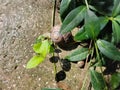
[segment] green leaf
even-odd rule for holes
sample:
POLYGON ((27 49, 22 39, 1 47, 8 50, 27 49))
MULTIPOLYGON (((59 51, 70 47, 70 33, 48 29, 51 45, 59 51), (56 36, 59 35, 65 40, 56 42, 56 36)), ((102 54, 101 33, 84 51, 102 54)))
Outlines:
POLYGON ((86 31, 85 30, 83 26, 81 29, 80 27, 80 29, 74 37, 74 40, 77 41, 81 41, 89 39, 89 36, 88 36, 86 31))
POLYGON ((60 6, 60 14, 62 22, 64 19, 71 10, 75 8, 76 4, 75 0, 62 0, 60 6))
POLYGON ((42 35, 38 36, 38 37, 35 42, 35 43, 39 43, 44 40, 45 40, 45 36, 42 35))
MULTIPOLYGON (((93 30, 87 29, 88 30, 90 31, 85 31, 85 27, 84 26, 80 28, 80 29, 74 37, 74 40, 77 41, 81 41, 89 39, 89 35, 90 36, 92 37, 90 33, 88 33, 93 30)), ((96 31, 98 28, 100 28, 98 32, 99 34, 100 30, 101 30, 105 27, 108 22, 108 19, 105 17, 99 17, 98 19, 100 20, 96 21, 97 23, 100 22, 97 29, 97 26, 96 29, 94 29, 95 31, 92 31, 95 33, 92 34, 96 33, 96 31)), ((90 26, 92 24, 88 22, 90 21, 87 22, 86 20, 87 24, 90 24, 89 25, 90 26)), ((93 29, 94 28, 94 26, 97 24, 93 25, 93 29)), ((87 28, 88 25, 86 26, 87 28)), ((93 14, 93 16, 94 16, 94 15, 93 14)), ((94 23, 95 23, 95 22, 94 21, 94 23)), ((92 32, 91 32, 91 33, 92 33, 92 32)))
POLYGON ((117 43, 116 44, 120 43, 120 26, 116 21, 112 21, 112 25, 113 35, 113 42, 117 43))
POLYGON ((41 52, 40 51, 40 48, 42 43, 40 41, 39 43, 35 43, 33 46, 33 50, 37 53, 41 52))
POLYGON ((92 9, 94 11, 96 11, 101 14, 107 16, 111 16, 113 7, 113 4, 114 0, 101 0, 97 1, 95 0, 91 0, 90 5, 90 9, 92 9), (91 8, 91 7, 92 7, 93 8, 91 8))
POLYGON ((63 89, 57 88, 43 88, 40 90, 61 90, 63 89))
POLYGON ((111 59, 115 60, 120 61, 120 53, 116 47, 111 43, 104 40, 97 40, 97 45, 99 49, 102 53, 102 54, 111 59))
POLYGON ((33 56, 28 62, 26 68, 28 69, 33 68, 37 66, 42 62, 43 62, 45 58, 39 55, 35 56, 33 56))
POLYGON ((114 1, 114 5, 113 9, 112 14, 113 17, 119 15, 120 13, 120 0, 112 0, 114 1))
POLYGON ((109 20, 107 17, 99 17, 100 26, 100 30, 104 30, 103 29, 107 24, 109 20))
POLYGON ((34 44, 33 46, 33 50, 37 53, 41 54, 43 57, 47 57, 45 56, 49 53, 51 44, 50 43, 48 40, 43 40, 42 42, 34 44))
POLYGON ((62 0, 60 6, 60 13, 61 15, 68 9, 69 5, 72 0, 62 0))
POLYGON ((120 84, 120 73, 118 72, 119 73, 115 72, 117 73, 112 74, 110 82, 111 84, 112 90, 116 90, 116 87, 117 89, 120 84))
POLYGON ((107 90, 105 89, 106 87, 106 86, 103 78, 101 73, 99 73, 94 70, 90 70, 90 72, 91 82, 94 89, 95 90, 107 90))
POLYGON ((88 10, 86 14, 85 23, 85 31, 86 31, 88 36, 92 39, 98 38, 97 37, 100 31, 100 29, 101 23, 100 25, 99 18, 93 13, 95 12, 93 12, 89 10, 88 10))
POLYGON ((71 31, 72 30, 77 26, 81 23, 79 22, 82 22, 83 18, 84 20, 85 13, 87 9, 86 10, 86 6, 80 6, 70 12, 66 17, 65 20, 64 20, 60 30, 61 35, 62 34, 64 34, 71 31))
POLYGON ((77 61, 84 60, 87 56, 89 53, 89 52, 88 48, 81 48, 77 49, 70 54, 71 55, 66 56, 66 60, 67 59, 70 61, 77 61))
POLYGON ((119 15, 115 17, 114 20, 118 22, 120 25, 120 15, 119 15))

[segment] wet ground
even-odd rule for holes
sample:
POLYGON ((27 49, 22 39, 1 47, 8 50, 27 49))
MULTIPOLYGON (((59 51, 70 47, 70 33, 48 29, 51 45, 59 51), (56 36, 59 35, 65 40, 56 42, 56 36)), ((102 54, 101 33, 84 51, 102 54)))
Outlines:
MULTIPOLYGON (((28 70, 25 68, 26 64, 30 58, 31 58, 34 53, 33 52, 32 47, 31 47, 35 40, 39 35, 50 31, 52 23, 52 7, 53 5, 52 0, 0 0, 0 90, 41 90, 42 87, 49 87, 53 88, 57 87, 54 78, 53 64, 49 62, 48 58, 40 65, 36 68, 28 70)), ((78 88, 80 76, 80 70, 73 63, 71 70, 68 72, 66 72, 66 76, 65 83, 67 83, 70 87, 71 85, 72 90, 77 90, 78 88)), ((63 52, 61 56, 63 56, 68 53, 64 52, 63 52)), ((59 23, 59 22, 60 21, 56 22, 59 23)))

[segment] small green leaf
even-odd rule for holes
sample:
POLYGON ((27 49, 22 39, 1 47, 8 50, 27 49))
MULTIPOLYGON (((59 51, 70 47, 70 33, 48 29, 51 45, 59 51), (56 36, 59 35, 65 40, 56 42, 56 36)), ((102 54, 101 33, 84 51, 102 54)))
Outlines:
POLYGON ((120 25, 120 15, 119 15, 115 17, 114 20, 118 22, 120 25))
POLYGON ((117 43, 116 44, 120 43, 120 26, 116 21, 112 21, 112 25, 113 35, 113 42, 117 43))
POLYGON ((110 82, 111 84, 112 90, 116 90, 116 87, 117 89, 120 84, 120 73, 118 72, 119 73, 115 72, 117 73, 112 74, 110 82))
POLYGON ((113 9, 112 14, 113 17, 119 15, 120 13, 120 0, 112 0, 114 1, 114 5, 113 9))
POLYGON ((36 67, 37 66, 42 62, 43 62, 45 58, 39 55, 35 56, 33 56, 28 62, 26 67, 27 69, 36 67))
POLYGON ((66 60, 67 59, 70 61, 77 61, 84 60, 87 56, 89 53, 89 52, 88 48, 81 48, 77 49, 70 54, 71 55, 66 56, 66 60))
POLYGON ((63 89, 57 88, 43 88, 40 90, 61 90, 63 89))
POLYGON ((102 53, 102 54, 111 59, 115 60, 120 61, 120 53, 116 47, 111 43, 104 40, 97 40, 97 45, 99 49, 102 53))
POLYGON ((83 26, 81 29, 80 27, 80 29, 74 37, 74 40, 77 41, 81 41, 89 39, 89 37, 86 32, 83 26))
POLYGON ((33 50, 37 53, 41 52, 40 51, 40 48, 42 43, 40 41, 39 43, 35 43, 33 46, 33 50))
POLYGON ((66 17, 65 20, 64 20, 60 30, 61 35, 62 34, 64 34, 71 31, 72 30, 77 26, 81 23, 79 22, 82 22, 83 18, 84 20, 85 13, 87 9, 86 10, 86 6, 80 6, 70 12, 66 17))
POLYGON ((38 36, 38 37, 35 42, 35 43, 39 43, 44 40, 45 40, 45 37, 42 35, 38 36))
POLYGON ((47 57, 45 56, 49 53, 51 44, 50 43, 48 40, 43 40, 42 42, 34 44, 33 46, 33 50, 37 53, 41 54, 43 57, 47 57))
POLYGON ((98 38, 97 37, 100 32, 100 27, 101 25, 99 21, 100 21, 98 17, 93 13, 95 12, 93 12, 89 10, 88 11, 86 14, 85 23, 85 31, 86 31, 88 36, 92 39, 98 38))
POLYGON ((103 78, 101 73, 99 73, 94 70, 90 70, 90 72, 91 82, 94 89, 95 90, 107 90, 105 89, 106 87, 106 86, 103 78))

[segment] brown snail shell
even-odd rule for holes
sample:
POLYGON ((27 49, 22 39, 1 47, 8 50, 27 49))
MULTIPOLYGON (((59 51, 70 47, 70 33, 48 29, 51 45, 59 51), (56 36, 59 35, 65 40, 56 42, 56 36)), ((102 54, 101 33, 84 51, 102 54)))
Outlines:
POLYGON ((79 61, 78 63, 77 61, 77 65, 79 68, 83 68, 85 64, 85 61, 79 61))
POLYGON ((53 27, 51 32, 50 36, 53 42, 57 44, 67 42, 68 41, 70 36, 72 35, 71 32, 69 32, 65 34, 64 35, 60 34, 60 31, 61 25, 57 25, 53 27))
POLYGON ((61 81, 59 82, 57 82, 58 89, 59 88, 61 88, 63 90, 71 90, 71 87, 65 83, 61 81))

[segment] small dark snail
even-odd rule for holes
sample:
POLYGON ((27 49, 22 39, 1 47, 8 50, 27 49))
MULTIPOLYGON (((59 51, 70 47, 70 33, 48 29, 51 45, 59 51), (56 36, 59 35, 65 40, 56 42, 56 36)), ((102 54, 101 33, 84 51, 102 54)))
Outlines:
POLYGON ((57 25, 53 27, 51 32, 50 36, 53 42, 57 44, 66 43, 68 42, 70 36, 72 36, 71 32, 69 32, 63 35, 61 34, 60 34, 59 30, 60 32, 61 25, 57 25))

